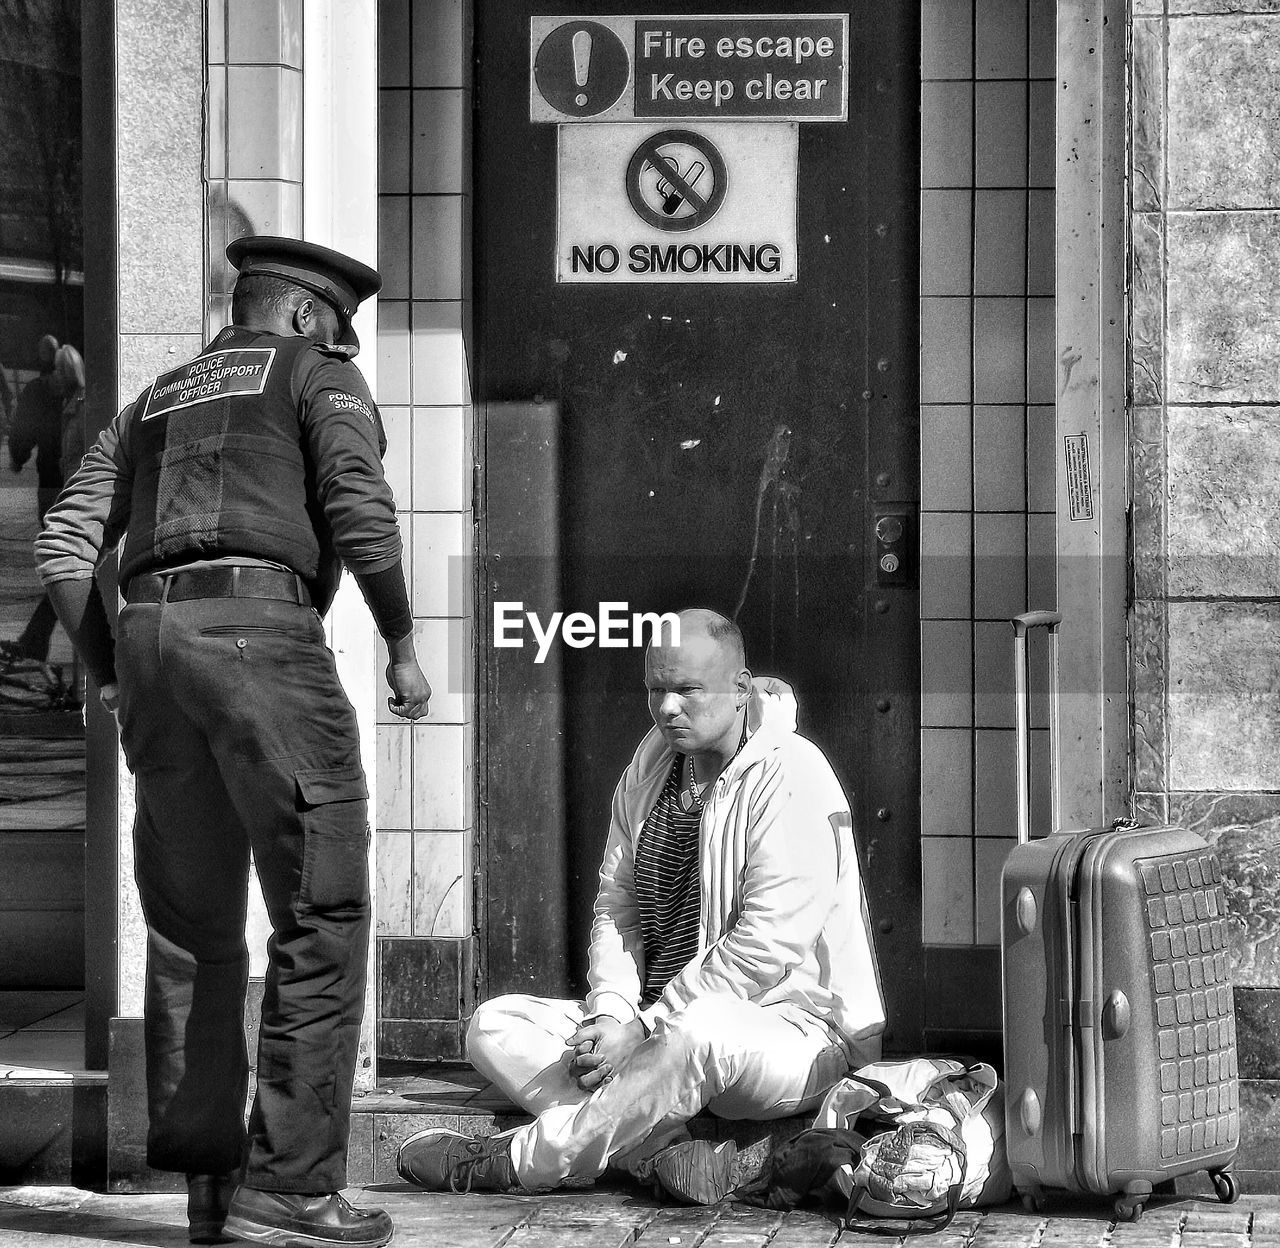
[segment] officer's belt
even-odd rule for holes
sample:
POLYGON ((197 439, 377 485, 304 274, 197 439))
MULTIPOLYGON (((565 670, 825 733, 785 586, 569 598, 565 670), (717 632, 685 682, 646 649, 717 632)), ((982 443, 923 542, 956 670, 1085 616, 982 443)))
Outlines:
POLYGON ((125 595, 127 602, 172 602, 198 599, 238 597, 283 600, 310 607, 311 597, 301 576, 279 569, 251 566, 226 566, 181 571, 137 574, 129 582, 125 595))

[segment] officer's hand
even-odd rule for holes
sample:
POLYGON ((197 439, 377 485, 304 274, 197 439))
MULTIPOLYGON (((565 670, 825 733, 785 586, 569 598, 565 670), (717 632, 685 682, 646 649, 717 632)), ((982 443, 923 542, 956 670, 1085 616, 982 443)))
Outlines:
POLYGON ((417 660, 413 645, 413 635, 388 643, 390 661, 386 670, 386 679, 394 695, 388 699, 389 710, 399 717, 415 721, 427 714, 432 690, 417 660))
POLYGON ((100 686, 99 694, 102 704, 111 714, 114 719, 118 734, 121 730, 120 711, 120 698, 119 687, 117 683, 114 682, 100 686))

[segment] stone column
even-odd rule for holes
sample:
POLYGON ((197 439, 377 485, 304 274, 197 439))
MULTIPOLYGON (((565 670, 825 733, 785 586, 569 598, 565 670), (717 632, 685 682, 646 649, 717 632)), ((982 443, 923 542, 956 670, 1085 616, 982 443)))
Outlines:
POLYGON ((1058 40, 1056 248, 1057 603, 1064 616, 1061 644, 1062 823, 1067 827, 1097 826, 1126 813, 1127 738, 1124 634, 1126 522, 1125 510, 1124 227, 1125 6, 1122 0, 1058 0, 1058 40))
POLYGON ((1141 814, 1187 825, 1214 842, 1223 860, 1233 941, 1243 1118, 1240 1168, 1273 1171, 1253 1189, 1275 1181, 1274 1117, 1280 1104, 1280 962, 1280 877, 1276 865, 1280 836, 1280 647, 1280 362, 1280 17, 1269 3, 1193 4, 1186 0, 1138 0, 1133 17, 1131 185, 1131 357, 1135 599, 1131 621, 1135 789, 1141 814))
MULTIPOLYGON (((96 33, 114 43, 114 158, 99 156, 114 180, 115 239, 97 239, 90 249, 107 257, 114 250, 114 273, 98 268, 89 279, 108 282, 115 293, 114 310, 101 289, 89 295, 93 305, 115 315, 114 405, 130 402, 154 375, 200 352, 204 325, 204 192, 201 143, 205 79, 204 0, 116 0, 110 20, 99 13, 104 28, 96 33)), ((120 759, 114 771, 119 780, 116 804, 91 798, 89 839, 111 838, 117 846, 114 989, 98 995, 115 1001, 110 1024, 108 1114, 109 1181, 120 1190, 155 1180, 145 1178, 145 1092, 142 1076, 141 1022, 146 941, 133 875, 132 825, 134 809, 133 779, 120 759)), ((102 744, 111 739, 91 730, 90 767, 103 760, 102 744)), ((101 232, 91 219, 86 232, 101 232)))

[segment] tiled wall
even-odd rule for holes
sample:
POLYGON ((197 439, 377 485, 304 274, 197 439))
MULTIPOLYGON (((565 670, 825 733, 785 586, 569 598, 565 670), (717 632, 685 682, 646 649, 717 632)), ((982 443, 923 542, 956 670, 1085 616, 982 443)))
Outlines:
POLYGON ((429 719, 412 726, 393 718, 379 698, 377 847, 380 989, 379 1053, 384 1058, 457 1057, 460 1053, 459 1020, 468 1008, 471 972, 474 714, 470 567, 472 546, 472 414, 466 343, 470 310, 470 21, 466 0, 379 0, 379 265, 386 279, 378 307, 378 399, 390 441, 386 464, 399 504, 419 653, 434 690, 429 719))
MULTIPOLYGON (((1054 134, 1055 8, 1053 0, 924 0, 922 15, 921 162, 921 452, 922 853, 925 943, 961 946, 999 942, 999 870, 1016 833, 1010 616, 1029 608, 1053 605, 1054 491, 1054 134)), ((1037 800, 1035 826, 1045 827, 1046 803, 1037 800)), ((1044 760, 1043 731, 1036 731, 1036 753, 1044 760)))
POLYGON ((227 323, 235 273, 223 256, 227 243, 246 233, 302 237, 303 118, 302 114, 303 0, 207 0, 208 89, 206 99, 206 160, 208 244, 208 330, 210 335, 227 323))
POLYGON ((1229 6, 1138 0, 1133 18, 1131 194, 1131 424, 1135 601, 1130 623, 1134 722, 1134 780, 1140 812, 1188 825, 1215 842, 1224 861, 1235 961, 1238 1012, 1242 1037, 1241 1073, 1269 1081, 1280 1077, 1280 1047, 1274 1021, 1280 1008, 1280 877, 1275 864, 1280 835, 1280 651, 1276 644, 1280 618, 1280 366, 1280 17, 1267 0, 1246 0, 1229 6))
MULTIPOLYGON (((205 112, 206 340, 228 323, 236 273, 225 257, 225 248, 233 239, 248 234, 272 234, 303 238, 302 189, 303 165, 303 0, 206 0, 206 79, 205 112)), ((266 975, 266 943, 272 928, 256 880, 250 888, 247 936, 253 977, 266 975)))

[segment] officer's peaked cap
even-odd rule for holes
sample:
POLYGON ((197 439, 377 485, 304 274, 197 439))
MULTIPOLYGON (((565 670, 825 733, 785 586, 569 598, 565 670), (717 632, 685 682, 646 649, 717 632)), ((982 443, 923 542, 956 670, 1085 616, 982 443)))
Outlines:
POLYGON ((260 235, 241 237, 231 242, 226 249, 227 258, 242 276, 255 275, 271 276, 296 284, 321 296, 338 312, 344 331, 349 331, 351 319, 361 301, 377 292, 382 287, 382 278, 376 269, 330 248, 293 238, 260 235))

